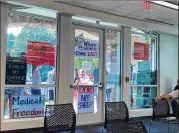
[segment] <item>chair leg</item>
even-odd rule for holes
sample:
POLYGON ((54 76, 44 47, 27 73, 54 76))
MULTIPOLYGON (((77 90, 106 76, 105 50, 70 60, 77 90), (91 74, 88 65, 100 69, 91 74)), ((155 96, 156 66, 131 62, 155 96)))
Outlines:
POLYGON ((151 133, 151 132, 152 120, 150 122, 149 133, 151 133))

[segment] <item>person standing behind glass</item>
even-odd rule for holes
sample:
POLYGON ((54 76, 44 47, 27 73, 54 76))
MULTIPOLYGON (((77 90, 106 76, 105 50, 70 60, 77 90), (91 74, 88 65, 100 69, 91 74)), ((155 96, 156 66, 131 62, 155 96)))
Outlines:
MULTIPOLYGON (((32 65, 32 84, 35 85, 40 85, 41 83, 41 73, 40 72, 41 66, 36 65, 32 65)), ((32 88, 31 91, 31 95, 41 95, 41 89, 37 88, 32 88)))
MULTIPOLYGON (((47 84, 52 85, 54 85, 56 80, 56 75, 55 68, 52 69, 52 70, 48 72, 48 75, 47 84)), ((48 98, 50 102, 53 102, 55 98, 54 97, 55 92, 54 94, 55 91, 55 88, 53 87, 49 87, 48 90, 48 98)))

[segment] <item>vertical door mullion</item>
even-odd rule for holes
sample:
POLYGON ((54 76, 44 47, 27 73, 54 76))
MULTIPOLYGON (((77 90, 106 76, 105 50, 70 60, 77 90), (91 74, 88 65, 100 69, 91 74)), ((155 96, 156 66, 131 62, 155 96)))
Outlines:
POLYGON ((123 97, 122 101, 124 101, 127 105, 128 109, 131 110, 130 95, 131 95, 130 91, 131 93, 130 88, 130 79, 129 82, 126 82, 125 79, 126 77, 130 77, 131 74, 130 73, 131 56, 131 28, 129 27, 122 27, 123 31, 122 29, 122 37, 123 53, 123 61, 122 66, 123 64, 123 70, 122 75, 123 75, 122 77, 123 85, 122 89, 123 87, 123 93, 122 91, 123 97))

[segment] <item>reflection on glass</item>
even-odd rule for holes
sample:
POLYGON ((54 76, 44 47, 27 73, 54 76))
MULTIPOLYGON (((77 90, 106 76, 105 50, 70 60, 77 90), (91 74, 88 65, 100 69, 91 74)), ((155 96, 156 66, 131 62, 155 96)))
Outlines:
POLYGON ((106 101, 109 102, 115 102, 120 101, 121 85, 121 80, 120 76, 121 68, 121 62, 120 41, 120 32, 115 31, 111 30, 107 30, 107 34, 106 38, 107 39, 106 48, 106 101))
POLYGON ((132 44, 131 55, 131 67, 130 65, 131 71, 131 84, 133 85, 137 84, 138 85, 157 85, 157 65, 156 46, 156 38, 148 37, 150 36, 144 36, 132 34, 132 39, 131 46, 132 44))
POLYGON ((152 106, 152 99, 156 97, 157 92, 157 88, 151 87, 131 87, 131 107, 133 110, 136 109, 147 108, 151 108, 152 106))
POLYGON ((43 117, 44 113, 45 105, 50 104, 54 104, 55 102, 55 93, 56 92, 52 91, 56 89, 54 87, 44 88, 40 87, 42 88, 37 87, 34 89, 39 90, 34 94, 32 94, 32 90, 35 88, 23 87, 15 87, 11 88, 5 88, 5 92, 4 107, 4 119, 24 118, 30 117, 28 118, 35 117, 43 117))
POLYGON ((86 87, 87 88, 81 86, 83 85, 98 85, 99 83, 99 67, 98 69, 99 61, 99 33, 87 31, 85 30, 76 29, 75 32, 75 44, 74 69, 74 85, 79 85, 74 92, 74 105, 76 112, 81 113, 85 113, 89 112, 90 113, 97 112, 98 90, 98 87, 90 87, 92 88, 86 87), (83 98, 86 97, 88 98, 83 98))

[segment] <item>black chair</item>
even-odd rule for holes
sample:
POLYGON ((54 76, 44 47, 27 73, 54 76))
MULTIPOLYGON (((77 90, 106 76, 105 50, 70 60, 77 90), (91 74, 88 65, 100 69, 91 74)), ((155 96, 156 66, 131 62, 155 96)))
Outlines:
POLYGON ((160 101, 156 102, 154 98, 152 101, 152 105, 153 109, 152 119, 150 123, 150 130, 151 132, 151 127, 152 121, 163 122, 166 120, 164 119, 170 116, 170 107, 168 101, 165 99, 161 99, 160 101))
POLYGON ((46 106, 44 122, 44 128, 43 133, 52 133, 62 131, 68 131, 70 133, 75 133, 76 127, 76 115, 72 104, 62 104, 58 105, 48 105, 46 106))
MULTIPOLYGON (((118 124, 126 122, 128 122, 129 118, 128 108, 127 107, 124 101, 120 101, 122 102, 106 102, 105 105, 105 116, 104 129, 107 129, 107 126, 113 124, 118 124)), ((103 129, 102 133, 104 131, 103 129)))

